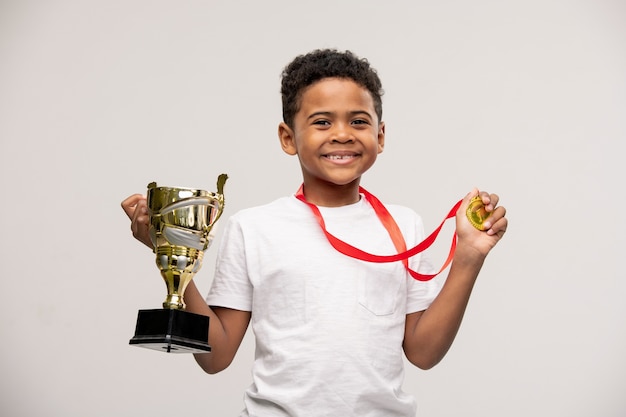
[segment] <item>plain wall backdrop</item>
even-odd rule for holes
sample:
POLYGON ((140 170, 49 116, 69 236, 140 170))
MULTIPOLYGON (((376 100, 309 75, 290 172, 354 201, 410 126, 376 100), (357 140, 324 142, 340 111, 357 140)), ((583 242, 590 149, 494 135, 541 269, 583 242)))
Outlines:
MULTIPOLYGON (((204 375, 190 355, 170 355, 129 346, 139 308, 159 308, 167 293, 150 251, 134 240, 119 202, 131 193, 144 192, 149 182, 214 190, 218 174, 228 173, 225 215, 293 193, 302 181, 297 160, 281 152, 276 135, 281 116, 279 86, 281 69, 295 56, 323 46, 349 50, 369 59, 383 79, 387 148, 361 183, 385 202, 409 205, 424 217, 428 231, 435 228, 453 204, 475 186, 498 193, 510 219, 509 232, 487 259, 456 342, 442 363, 426 372, 407 365, 405 389, 417 395, 419 417, 506 416, 623 417, 626 413, 626 285, 622 259, 625 246, 623 141, 626 137, 626 2, 618 0, 428 1, 293 1, 1 0, 0 7, 0 244, 2 292, 0 304, 0 414, 13 417, 52 416, 72 417, 201 415, 234 416, 241 410, 243 389, 249 385, 254 343, 249 331, 231 368, 215 376, 204 375)), ((202 292, 209 291, 216 248, 210 248, 196 280, 202 292)), ((434 250, 443 257, 450 229, 434 250)))

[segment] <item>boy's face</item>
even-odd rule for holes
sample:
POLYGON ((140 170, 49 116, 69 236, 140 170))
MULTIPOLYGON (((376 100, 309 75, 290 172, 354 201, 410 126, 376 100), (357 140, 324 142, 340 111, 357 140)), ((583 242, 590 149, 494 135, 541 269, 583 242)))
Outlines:
POLYGON ((294 117, 293 130, 284 123, 279 126, 279 135, 283 150, 290 155, 298 155, 302 169, 305 186, 312 187, 318 185, 328 186, 337 185, 342 186, 354 183, 358 185, 361 175, 371 167, 384 146, 384 124, 378 120, 375 112, 373 100, 369 91, 349 79, 327 78, 319 81, 308 87, 302 95, 299 110, 294 117))

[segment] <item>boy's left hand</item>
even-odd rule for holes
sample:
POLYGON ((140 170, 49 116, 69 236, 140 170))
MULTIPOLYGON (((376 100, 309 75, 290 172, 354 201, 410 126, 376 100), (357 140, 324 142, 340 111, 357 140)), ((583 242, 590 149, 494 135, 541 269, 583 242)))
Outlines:
POLYGON ((456 215, 456 227, 459 244, 464 244, 472 247, 482 255, 486 256, 502 237, 506 231, 509 220, 505 217, 506 209, 501 206, 497 206, 499 199, 498 195, 475 189, 464 197, 463 201, 456 215), (481 198, 486 210, 490 214, 483 224, 483 230, 479 230, 473 226, 467 218, 466 213, 467 208, 471 199, 478 195, 481 198))

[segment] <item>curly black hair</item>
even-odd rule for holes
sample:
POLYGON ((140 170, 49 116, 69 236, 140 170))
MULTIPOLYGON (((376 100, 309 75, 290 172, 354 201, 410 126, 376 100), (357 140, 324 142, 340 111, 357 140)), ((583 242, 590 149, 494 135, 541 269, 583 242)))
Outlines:
POLYGON ((382 97, 384 93, 381 81, 375 69, 371 67, 368 60, 357 56, 349 51, 341 52, 335 49, 318 49, 297 57, 285 67, 282 73, 281 91, 283 111, 283 121, 292 128, 295 115, 299 109, 302 93, 307 87, 324 78, 342 78, 349 79, 368 90, 372 97, 379 122, 382 118, 382 97))

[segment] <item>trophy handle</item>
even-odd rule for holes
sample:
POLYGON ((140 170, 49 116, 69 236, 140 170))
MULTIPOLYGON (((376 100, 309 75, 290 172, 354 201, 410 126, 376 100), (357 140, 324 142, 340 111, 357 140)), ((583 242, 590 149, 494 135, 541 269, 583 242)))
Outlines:
POLYGON ((225 200, 224 199, 224 194, 223 192, 224 186, 228 178, 228 175, 223 173, 218 176, 217 183, 217 197, 220 204, 220 207, 213 223, 217 222, 223 213, 225 200))

